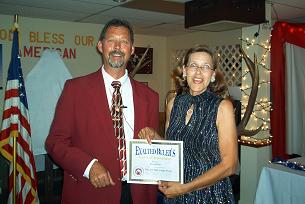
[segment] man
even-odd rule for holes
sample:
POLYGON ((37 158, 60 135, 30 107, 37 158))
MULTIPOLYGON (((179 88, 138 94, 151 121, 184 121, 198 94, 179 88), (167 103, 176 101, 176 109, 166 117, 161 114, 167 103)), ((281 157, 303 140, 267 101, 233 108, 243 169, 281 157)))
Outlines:
POLYGON ((58 103, 50 133, 46 141, 46 149, 52 157, 64 170, 64 180, 62 196, 62 203, 81 204, 116 204, 130 203, 137 204, 150 203, 155 204, 157 197, 157 189, 154 185, 126 184, 126 175, 121 175, 117 136, 114 130, 111 108, 114 89, 111 85, 113 81, 119 81, 121 85, 120 92, 122 96, 123 121, 125 138, 138 138, 138 131, 146 126, 158 128, 158 107, 159 103, 158 94, 146 86, 128 77, 126 66, 129 58, 134 52, 134 40, 133 31, 129 23, 123 20, 113 19, 106 24, 101 33, 97 48, 102 55, 103 65, 97 72, 67 81, 58 103))

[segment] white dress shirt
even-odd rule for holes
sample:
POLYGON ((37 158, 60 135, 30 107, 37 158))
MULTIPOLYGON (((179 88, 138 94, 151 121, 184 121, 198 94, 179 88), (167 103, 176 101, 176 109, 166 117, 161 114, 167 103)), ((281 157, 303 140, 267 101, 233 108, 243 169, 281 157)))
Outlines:
MULTIPOLYGON (((125 139, 132 139, 134 135, 134 107, 133 94, 132 87, 128 73, 127 68, 125 71, 125 75, 118 79, 115 79, 105 71, 104 67, 101 68, 101 69, 104 80, 106 93, 109 107, 109 111, 110 111, 112 102, 112 95, 114 91, 114 88, 110 85, 114 81, 119 81, 121 84, 120 93, 121 91, 122 100, 124 108, 123 109, 123 123, 124 127, 125 139)), ((89 179, 89 173, 91 168, 93 164, 98 159, 93 159, 89 164, 86 169, 83 176, 89 179)))

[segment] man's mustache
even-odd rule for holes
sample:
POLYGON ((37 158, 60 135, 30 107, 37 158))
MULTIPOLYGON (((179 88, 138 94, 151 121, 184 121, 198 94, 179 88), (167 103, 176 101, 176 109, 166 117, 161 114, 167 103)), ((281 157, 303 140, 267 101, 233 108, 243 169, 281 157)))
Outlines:
POLYGON ((125 53, 119 50, 115 50, 113 51, 112 51, 108 54, 111 56, 117 55, 124 56, 125 56, 125 53))

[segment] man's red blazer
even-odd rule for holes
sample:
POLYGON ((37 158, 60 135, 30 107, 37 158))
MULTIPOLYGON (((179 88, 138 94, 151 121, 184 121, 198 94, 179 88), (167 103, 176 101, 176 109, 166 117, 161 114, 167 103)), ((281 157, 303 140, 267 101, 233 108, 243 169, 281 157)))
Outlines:
MULTIPOLYGON (((101 70, 83 77, 72 79, 67 81, 61 96, 58 102, 53 122, 48 136, 46 142, 46 149, 56 163, 64 169, 64 180, 62 196, 62 203, 81 204, 120 204, 120 199, 121 187, 119 161, 118 160, 117 141, 114 135, 113 126, 101 70), (98 161, 108 169, 116 185, 104 188, 94 188, 88 179, 82 176, 90 161, 95 158, 99 160, 98 161)), ((134 138, 138 138, 138 131, 147 126, 157 130, 159 122, 159 101, 158 94, 146 86, 130 78, 133 89, 133 94, 135 118, 134 138)), ((152 185, 147 185, 131 184, 131 189, 133 200, 133 204, 156 204, 157 196, 157 187, 152 185)))

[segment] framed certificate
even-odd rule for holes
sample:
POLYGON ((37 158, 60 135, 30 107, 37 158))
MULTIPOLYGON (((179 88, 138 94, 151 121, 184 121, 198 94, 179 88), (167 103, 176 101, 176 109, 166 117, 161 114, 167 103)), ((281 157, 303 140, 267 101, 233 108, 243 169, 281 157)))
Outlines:
POLYGON ((156 184, 160 181, 173 181, 183 183, 183 141, 157 140, 152 140, 152 144, 148 144, 147 140, 141 139, 133 139, 125 141, 127 142, 126 150, 127 168, 127 183, 156 184))

